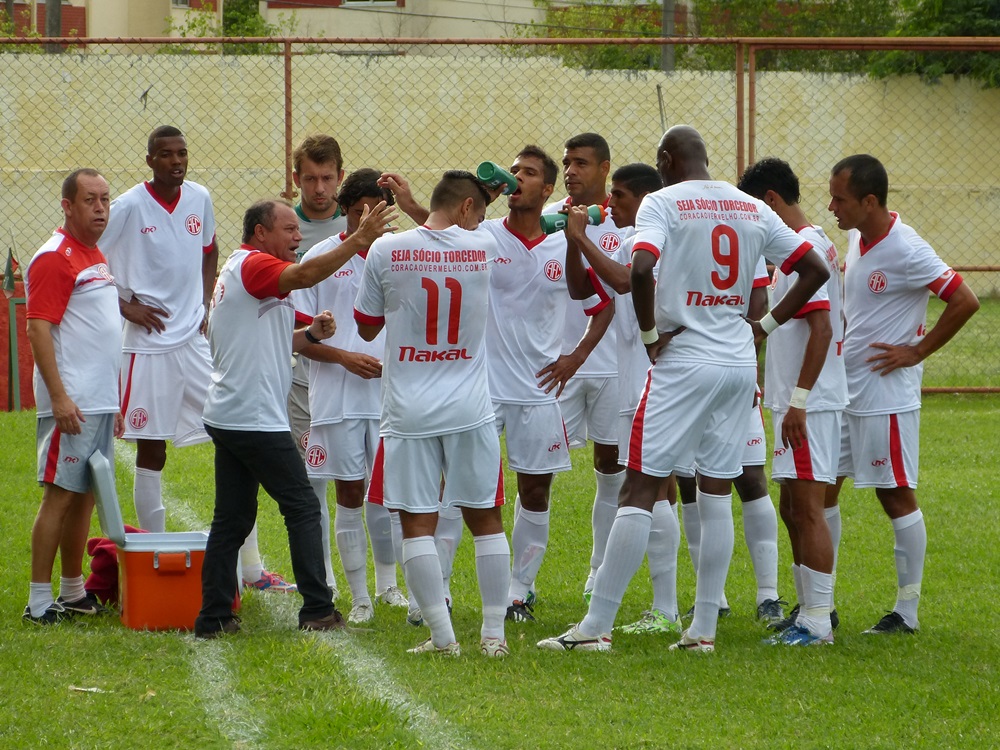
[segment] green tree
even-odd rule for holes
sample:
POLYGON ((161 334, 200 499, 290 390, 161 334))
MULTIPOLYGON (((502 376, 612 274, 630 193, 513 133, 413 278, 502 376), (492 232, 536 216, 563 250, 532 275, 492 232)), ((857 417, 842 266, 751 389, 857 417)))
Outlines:
MULTIPOLYGON (((256 0, 227 0, 224 5, 221 25, 215 10, 210 6, 197 10, 190 10, 185 13, 183 22, 178 23, 171 18, 167 18, 168 32, 184 38, 221 37, 270 37, 291 36, 295 34, 298 24, 294 13, 289 16, 279 16, 278 23, 270 23, 260 14, 256 0)), ((254 44, 222 44, 222 51, 227 54, 264 54, 280 51, 277 44, 254 44)), ((167 45, 160 51, 175 54, 202 51, 204 47, 193 45, 167 45)))
MULTIPOLYGON (((924 36, 1000 36, 1000 0, 901 0, 903 18, 892 34, 901 37, 924 36)), ((927 81, 938 81, 943 75, 965 76, 979 81, 986 87, 1000 87, 1000 54, 988 52, 917 52, 895 51, 875 56, 868 72, 877 77, 907 74, 917 74, 927 81)))

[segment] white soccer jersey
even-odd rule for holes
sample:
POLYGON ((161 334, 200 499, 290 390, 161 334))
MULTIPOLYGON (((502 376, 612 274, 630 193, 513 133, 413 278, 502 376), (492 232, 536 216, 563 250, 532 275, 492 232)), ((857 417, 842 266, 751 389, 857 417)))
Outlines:
MULTIPOLYGON (((613 324, 616 334, 617 356, 619 376, 620 414, 633 414, 639 402, 642 391, 645 386, 646 376, 650 363, 646 349, 640 338, 640 333, 630 293, 615 296, 616 309, 613 324)), ((635 238, 634 234, 625 238, 612 259, 626 267, 631 265, 631 256, 635 238)), ((654 269, 654 279, 658 270, 658 264, 654 269)))
MULTIPOLYGON (((564 270, 566 247, 564 234, 545 235, 530 241, 510 230, 504 218, 484 222, 479 226, 496 239, 497 254, 490 278, 489 303, 490 310, 487 341, 489 354, 490 386, 493 400, 501 403, 534 404, 555 401, 555 390, 547 394, 539 387, 536 373, 560 357, 567 304, 570 300, 564 270)), ((596 295, 584 301, 585 314, 592 316, 608 304, 596 295)))
POLYGON ((497 247, 488 233, 452 226, 441 231, 421 227, 395 235, 384 235, 370 246, 354 310, 357 322, 374 325, 385 323, 385 346, 383 358, 383 399, 380 430, 382 436, 417 438, 444 435, 469 430, 494 420, 487 377, 485 340, 488 314, 489 280, 497 247))
MULTIPOLYGON (((576 373, 574 378, 599 378, 618 377, 617 358, 616 328, 613 324, 606 332, 576 373)), ((584 311, 583 301, 571 300, 567 306, 563 337, 562 354, 570 354, 586 333, 589 317, 584 311)), ((586 231, 587 237, 600 249, 610 257, 614 255, 628 232, 628 228, 619 229, 611 218, 609 212, 604 222, 600 226, 588 225, 586 231)), ((558 213, 570 199, 566 198, 545 207, 543 213, 558 213)), ((587 259, 580 253, 584 266, 589 266, 587 259)))
POLYGON ((212 350, 213 372, 204 411, 204 423, 220 429, 263 432, 289 432, 286 402, 291 380, 292 335, 296 316, 292 303, 278 290, 278 278, 288 263, 244 244, 229 257, 222 269, 213 294, 209 326, 209 342, 212 350))
MULTIPOLYGON (((847 405, 847 387, 843 356, 843 287, 836 248, 820 227, 810 225, 797 230, 800 236, 811 244, 824 259, 830 272, 830 279, 792 318, 769 335, 766 351, 764 406, 780 412, 787 412, 792 393, 797 384, 810 334, 809 324, 804 318, 810 312, 816 310, 829 310, 832 336, 823 368, 809 395, 806 408, 810 412, 841 410, 847 405)), ((787 275, 776 267, 771 288, 776 301, 780 300, 788 291, 798 276, 794 271, 787 275)))
POLYGON ((927 303, 931 292, 946 302, 962 282, 962 277, 941 260, 927 242, 894 214, 888 233, 865 247, 858 231, 849 232, 849 246, 845 262, 844 286, 845 290, 844 311, 846 322, 844 353, 849 400, 846 412, 856 415, 870 415, 899 413, 920 408, 920 392, 923 364, 897 369, 886 375, 872 371, 867 359, 880 352, 869 344, 916 345, 925 335, 927 303))
POLYGON ((745 366, 757 364, 750 326, 743 321, 760 255, 787 271, 811 246, 793 233, 767 205, 723 181, 689 180, 646 195, 637 214, 635 249, 653 252, 661 266, 656 287, 655 317, 658 329, 665 332, 683 326, 687 329, 670 342, 663 356, 672 360, 745 366))
MULTIPOLYGON (((24 275, 27 303, 27 318, 45 320, 52 324, 51 332, 60 379, 68 395, 84 415, 118 412, 118 376, 121 353, 121 331, 117 293, 104 256, 99 249, 87 247, 60 229, 38 250, 29 263, 24 275)), ((36 366, 32 377, 38 417, 52 416, 52 405, 48 391, 36 366)))
MULTIPOLYGON (((370 343, 362 339, 353 320, 354 304, 360 286, 367 253, 358 253, 331 276, 310 288, 296 290, 289 295, 298 313, 311 317, 325 310, 332 311, 337 327, 334 336, 322 341, 322 345, 381 358, 385 345, 384 331, 370 343)), ((309 402, 312 425, 339 423, 345 419, 379 419, 381 400, 380 396, 381 378, 364 379, 338 364, 309 360, 309 402)), ((303 256, 302 262, 334 250, 346 239, 343 233, 316 244, 303 256)))
POLYGON ((144 327, 126 321, 124 325, 123 352, 156 353, 178 347, 197 334, 204 317, 202 263, 215 238, 215 218, 208 190, 195 182, 184 181, 176 201, 168 205, 155 195, 149 183, 138 184, 112 202, 107 228, 101 238, 101 243, 122 298, 130 299, 133 295, 144 304, 166 310, 169 315, 163 319, 165 331, 148 333, 144 327))
POLYGON ((311 220, 302 212, 301 205, 297 205, 295 209, 299 222, 299 231, 302 236, 302 240, 297 251, 297 262, 300 262, 306 253, 319 243, 336 237, 347 230, 347 216, 341 212, 339 207, 333 216, 327 219, 311 220))

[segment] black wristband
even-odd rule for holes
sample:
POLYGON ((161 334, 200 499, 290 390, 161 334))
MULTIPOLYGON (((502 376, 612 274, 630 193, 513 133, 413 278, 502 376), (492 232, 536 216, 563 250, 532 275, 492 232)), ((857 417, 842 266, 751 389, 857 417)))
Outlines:
POLYGON ((308 327, 304 331, 305 338, 308 342, 314 344, 320 344, 320 339, 316 338, 311 332, 308 327))

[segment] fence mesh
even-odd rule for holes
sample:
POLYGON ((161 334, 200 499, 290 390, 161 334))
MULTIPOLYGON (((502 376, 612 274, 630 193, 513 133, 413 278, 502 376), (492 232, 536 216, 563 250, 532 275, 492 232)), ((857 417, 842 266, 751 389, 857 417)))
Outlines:
MULTIPOLYGON (((3 197, 0 229, 23 265, 61 219, 57 197, 62 177, 77 166, 95 166, 108 177, 114 196, 150 176, 145 159, 146 137, 157 124, 175 124, 186 133, 190 154, 189 178, 207 186, 214 197, 222 255, 238 247, 243 210, 255 199, 288 191, 288 151, 309 133, 328 132, 340 141, 347 171, 363 167, 401 172, 410 182, 416 197, 426 202, 437 177, 448 168, 473 169, 484 158, 507 164, 524 144, 537 143, 558 159, 568 136, 587 131, 603 133, 612 147, 613 167, 636 161, 652 163, 662 129, 683 122, 699 128, 709 145, 713 176, 735 180, 742 160, 770 155, 786 158, 800 175, 806 212, 844 249, 847 241, 826 212, 828 175, 831 165, 847 153, 870 152, 884 160, 890 173, 890 204, 954 266, 1000 265, 997 216, 1000 212, 1000 93, 961 80, 927 84, 914 77, 875 80, 862 76, 785 72, 736 75, 736 47, 729 45, 734 69, 720 72, 592 71, 567 66, 548 49, 511 42, 503 45, 415 43, 381 39, 363 43, 283 42, 192 46, 179 40, 170 44, 85 42, 60 55, 26 54, 26 49, 0 45, 0 187, 3 197)), ((968 357, 939 371, 929 363, 927 385, 1000 386, 998 316, 986 307, 965 336, 976 342, 968 357)), ((1000 273, 964 273, 979 295, 996 294, 1000 273)), ((495 205, 489 215, 503 215, 503 206, 495 205)))

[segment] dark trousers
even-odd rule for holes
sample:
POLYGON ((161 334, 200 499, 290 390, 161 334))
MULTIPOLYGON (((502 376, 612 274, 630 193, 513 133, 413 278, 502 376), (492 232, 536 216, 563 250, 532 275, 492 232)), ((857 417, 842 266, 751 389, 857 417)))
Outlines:
POLYGON ((326 582, 319 501, 309 483, 304 465, 289 432, 279 433, 224 430, 205 425, 215 445, 215 509, 202 569, 202 607, 196 626, 203 631, 219 630, 219 622, 230 618, 237 584, 236 573, 240 548, 254 525, 258 508, 257 495, 260 486, 277 502, 287 530, 293 572, 303 604, 299 614, 299 622, 329 615, 334 611, 331 589, 326 582))

